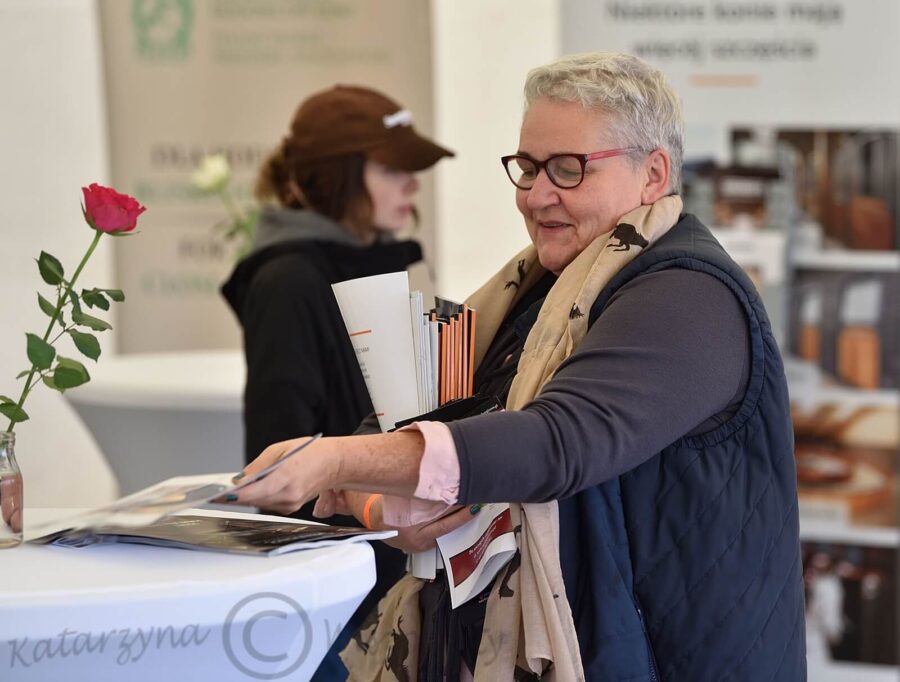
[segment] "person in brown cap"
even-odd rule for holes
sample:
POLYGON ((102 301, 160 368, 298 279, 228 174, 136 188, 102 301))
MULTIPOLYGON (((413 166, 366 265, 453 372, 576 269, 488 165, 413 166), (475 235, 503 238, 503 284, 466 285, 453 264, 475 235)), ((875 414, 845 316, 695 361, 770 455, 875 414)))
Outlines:
MULTIPOLYGON (((261 167, 255 193, 262 206, 251 253, 239 263, 221 290, 243 327, 247 380, 244 396, 245 452, 248 463, 272 443, 301 435, 321 432, 332 437, 351 434, 373 407, 331 288, 334 282, 403 270, 422 259, 421 247, 414 241, 394 239, 393 235, 417 217, 414 200, 420 184, 414 175, 453 153, 416 132, 410 111, 371 88, 339 85, 311 95, 297 108, 287 135, 261 167)), ((402 574, 407 560, 401 551, 375 542, 377 584, 338 638, 313 680, 345 680, 348 674, 337 654, 375 604, 402 574)), ((337 516, 329 521, 337 525, 361 525, 352 517, 337 516)), ((299 518, 313 519, 311 503, 295 513, 299 518)))

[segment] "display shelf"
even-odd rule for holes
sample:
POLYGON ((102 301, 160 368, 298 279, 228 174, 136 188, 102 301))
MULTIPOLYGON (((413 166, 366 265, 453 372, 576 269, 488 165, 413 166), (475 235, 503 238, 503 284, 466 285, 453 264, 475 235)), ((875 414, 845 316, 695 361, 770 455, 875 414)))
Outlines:
POLYGON ((900 390, 892 389, 861 389, 839 383, 822 371, 817 365, 793 356, 784 355, 785 371, 792 401, 808 408, 824 404, 839 404, 848 407, 893 407, 900 408, 900 390))
POLYGON ((894 666, 826 661, 818 661, 810 660, 808 664, 808 679, 812 682, 876 682, 897 682, 898 676, 898 668, 894 666))
POLYGON ((900 528, 888 527, 866 526, 804 518, 800 517, 800 537, 802 542, 820 542, 877 547, 900 547, 900 528))
POLYGON ((824 249, 798 248, 789 251, 789 260, 792 267, 802 269, 811 269, 874 272, 900 272, 900 251, 873 251, 842 249, 824 249))

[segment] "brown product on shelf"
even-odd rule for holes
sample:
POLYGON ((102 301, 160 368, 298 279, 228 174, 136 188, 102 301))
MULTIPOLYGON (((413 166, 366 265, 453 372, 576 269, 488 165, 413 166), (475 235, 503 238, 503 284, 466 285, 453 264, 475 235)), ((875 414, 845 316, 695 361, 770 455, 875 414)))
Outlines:
POLYGON ((897 450, 900 445, 900 409, 894 406, 875 406, 855 407, 844 404, 824 403, 811 410, 793 404, 792 415, 797 443, 795 447, 801 515, 846 519, 852 522, 866 525, 897 526, 897 450))
POLYGON ((868 250, 892 250, 894 246, 894 220, 885 200, 881 198, 861 195, 855 195, 850 198, 849 207, 850 237, 850 246, 855 249, 868 250))
POLYGON ((891 281, 878 272, 847 276, 840 294, 836 343, 837 366, 835 374, 842 381, 859 388, 874 390, 891 384, 890 377, 885 376, 884 362, 891 352, 883 345, 890 342, 892 321, 887 307, 890 303, 889 287, 891 281))
POLYGON ((796 454, 796 460, 798 484, 802 486, 812 486, 836 484, 848 481, 852 475, 852 464, 845 458, 833 453, 816 449, 798 448, 796 454))
POLYGON ((803 325, 800 330, 800 336, 799 353, 801 358, 817 364, 821 354, 821 332, 819 327, 811 325, 803 325))
POLYGON ((802 410, 796 403, 791 403, 791 410, 792 422, 794 426, 795 435, 798 439, 803 438, 815 441, 830 438, 836 428, 843 424, 837 406, 831 403, 825 403, 818 405, 812 413, 808 413, 802 410))
POLYGON ((808 278, 802 285, 797 287, 795 295, 796 299, 792 309, 793 327, 796 338, 794 345, 794 352, 801 358, 815 364, 819 364, 822 356, 822 329, 823 307, 825 298, 821 281, 816 278, 808 278))
POLYGON ((900 448, 900 408, 889 405, 854 407, 832 403, 822 403, 810 411, 803 410, 796 404, 792 404, 792 420, 797 441, 825 442, 838 448, 873 449, 895 452, 900 448))
POLYGON ((870 406, 855 410, 851 415, 832 427, 831 432, 833 441, 839 445, 847 447, 880 449, 895 452, 900 446, 900 409, 890 406, 870 406))
POLYGON ((878 333, 873 327, 859 325, 843 327, 838 336, 838 372, 840 379, 852 385, 865 389, 876 389, 880 386, 881 366, 881 345, 878 333))
POLYGON ((849 204, 845 201, 840 201, 830 196, 822 200, 825 205, 823 226, 827 235, 841 244, 849 247, 849 243, 851 238, 849 226, 849 204))
POLYGON ((828 447, 800 445, 796 449, 798 473, 798 494, 801 501, 823 502, 846 507, 851 516, 871 511, 887 510, 888 522, 896 522, 891 505, 894 488, 891 472, 869 460, 869 458, 850 451, 837 452, 828 447))

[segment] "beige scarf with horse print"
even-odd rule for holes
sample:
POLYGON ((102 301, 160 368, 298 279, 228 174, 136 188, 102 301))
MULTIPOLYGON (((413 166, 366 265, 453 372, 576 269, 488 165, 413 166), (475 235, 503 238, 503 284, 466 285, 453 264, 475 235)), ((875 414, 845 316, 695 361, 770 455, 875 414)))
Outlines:
MULTIPOLYGON (((558 510, 556 502, 510 505, 520 551, 491 588, 474 678, 476 682, 496 682, 501 680, 536 679, 564 682, 584 680, 576 634, 560 568, 558 510)), ((587 332, 589 310, 601 291, 617 273, 676 223, 683 204, 678 196, 669 196, 625 214, 611 232, 597 238, 565 268, 548 294, 524 346, 505 409, 518 410, 535 398, 562 362, 577 348, 587 332)), ((416 681, 421 619, 418 594, 424 581, 407 574, 392 588, 342 654, 352 682, 409 682, 416 681)), ((537 250, 531 245, 515 257, 466 302, 478 311, 477 364, 482 360, 499 327, 518 299, 546 273, 537 261, 537 250)), ((430 646, 445 646, 440 641, 430 646)))

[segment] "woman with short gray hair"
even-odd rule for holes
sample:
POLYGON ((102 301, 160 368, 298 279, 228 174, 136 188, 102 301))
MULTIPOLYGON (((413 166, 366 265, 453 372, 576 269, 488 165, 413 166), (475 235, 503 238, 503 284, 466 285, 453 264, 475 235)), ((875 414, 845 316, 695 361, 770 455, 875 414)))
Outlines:
MULTIPOLYGON (((792 433, 784 369, 765 310, 749 279, 696 217, 681 212, 679 188, 683 124, 678 101, 660 72, 633 56, 597 53, 567 57, 529 73, 518 150, 502 159, 531 243, 468 300, 478 311, 475 388, 507 409, 444 423, 424 419, 393 433, 318 440, 299 458, 239 492, 240 503, 290 509, 318 495, 317 514, 347 511, 368 519, 373 527, 398 527, 404 548, 417 551, 434 546, 434 539, 471 520, 483 503, 507 502, 519 552, 480 596, 451 610, 446 579, 424 581, 406 575, 379 604, 379 611, 342 654, 353 680, 592 680, 805 680, 804 608, 792 433)), ((270 446, 247 470, 256 472, 292 447, 291 441, 270 446)))

